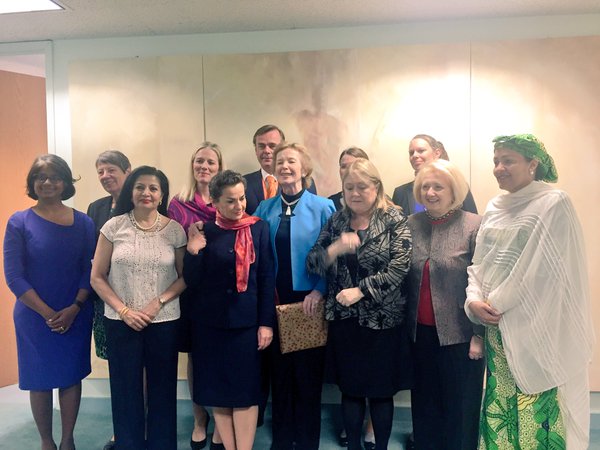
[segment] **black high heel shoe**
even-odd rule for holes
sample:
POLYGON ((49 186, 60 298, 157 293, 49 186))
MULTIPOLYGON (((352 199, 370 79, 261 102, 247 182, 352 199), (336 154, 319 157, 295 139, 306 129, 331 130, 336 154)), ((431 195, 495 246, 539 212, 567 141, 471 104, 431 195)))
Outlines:
POLYGON ((206 447, 207 443, 208 433, 208 428, 210 421, 210 416, 206 410, 207 418, 207 419, 205 427, 205 437, 203 440, 199 441, 194 441, 191 437, 190 442, 190 446, 192 450, 200 450, 206 447))
POLYGON ((338 436, 338 445, 341 447, 348 447, 348 438, 345 429, 342 429, 338 436))

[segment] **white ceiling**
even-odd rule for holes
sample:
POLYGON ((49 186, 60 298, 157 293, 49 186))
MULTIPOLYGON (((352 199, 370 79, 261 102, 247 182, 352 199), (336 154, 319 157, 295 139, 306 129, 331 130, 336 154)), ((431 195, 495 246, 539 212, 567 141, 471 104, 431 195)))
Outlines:
POLYGON ((255 31, 393 24, 441 20, 486 18, 600 13, 600 0, 57 0, 66 10, 60 11, 40 12, 0 15, 0 43, 47 40, 128 36, 255 31))

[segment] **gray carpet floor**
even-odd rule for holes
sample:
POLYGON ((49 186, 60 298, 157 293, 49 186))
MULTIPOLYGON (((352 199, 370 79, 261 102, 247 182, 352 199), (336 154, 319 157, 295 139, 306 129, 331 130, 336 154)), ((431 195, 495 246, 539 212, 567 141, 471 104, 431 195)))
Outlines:
MULTIPOLYGON (((15 386, 0 388, 0 450, 32 450, 39 449, 39 438, 31 414, 28 402, 28 394, 20 391, 15 386)), ((75 434, 77 450, 100 450, 111 435, 112 431, 110 412, 110 400, 106 398, 83 398, 75 434)), ((321 450, 342 450, 337 444, 337 433, 340 427, 340 419, 339 404, 324 404, 322 413, 321 450)), ((396 407, 394 425, 389 450, 403 450, 406 436, 411 427, 410 410, 405 407, 396 407)), ((178 450, 188 450, 193 420, 189 400, 178 400, 178 450)), ((270 411, 268 411, 265 425, 258 429, 254 447, 255 450, 268 450, 270 446, 270 411)), ((589 450, 600 450, 600 414, 592 414, 592 443, 589 450)), ((60 427, 59 412, 55 411, 54 429, 56 439, 60 438, 60 427)), ((212 421, 208 431, 212 431, 212 421)))

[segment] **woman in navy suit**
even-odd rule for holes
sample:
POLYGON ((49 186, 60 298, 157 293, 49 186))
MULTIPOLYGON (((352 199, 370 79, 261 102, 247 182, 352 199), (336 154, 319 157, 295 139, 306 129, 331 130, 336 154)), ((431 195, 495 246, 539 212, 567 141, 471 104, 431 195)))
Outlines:
POLYGON ((195 403, 212 406, 216 423, 226 449, 251 450, 257 425, 258 407, 261 397, 260 351, 268 347, 272 341, 275 316, 273 295, 275 279, 268 224, 257 217, 246 215, 245 180, 239 173, 228 170, 214 176, 209 185, 210 195, 216 210, 216 222, 192 224, 189 229, 189 239, 183 274, 187 285, 194 288, 192 300, 192 356, 194 372, 203 376, 194 376, 193 396, 195 403))
MULTIPOLYGON (((311 184, 312 163, 306 148, 299 144, 282 143, 274 152, 275 174, 281 190, 280 195, 261 202, 254 214, 270 224, 271 245, 275 257, 277 298, 280 304, 303 302, 304 312, 308 315, 313 315, 325 292, 325 281, 317 275, 308 274, 306 267, 306 257, 319 236, 321 228, 335 210, 333 201, 311 194, 308 189, 311 184)), ((271 349, 271 368, 273 450, 290 450, 294 448, 304 450, 318 450, 320 434, 321 389, 323 380, 324 348, 317 348, 282 354, 277 337, 271 349)))

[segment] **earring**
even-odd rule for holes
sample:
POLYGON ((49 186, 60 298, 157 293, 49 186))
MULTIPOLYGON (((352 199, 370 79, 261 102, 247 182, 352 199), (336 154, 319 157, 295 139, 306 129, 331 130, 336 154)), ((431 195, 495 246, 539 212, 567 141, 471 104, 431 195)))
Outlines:
POLYGON ((532 169, 529 173, 531 173, 529 174, 533 176, 534 175, 534 171, 532 169))

